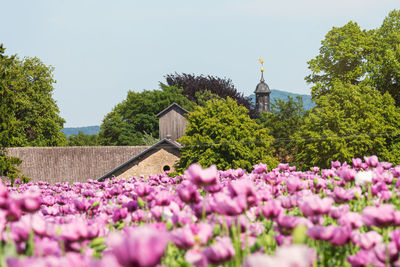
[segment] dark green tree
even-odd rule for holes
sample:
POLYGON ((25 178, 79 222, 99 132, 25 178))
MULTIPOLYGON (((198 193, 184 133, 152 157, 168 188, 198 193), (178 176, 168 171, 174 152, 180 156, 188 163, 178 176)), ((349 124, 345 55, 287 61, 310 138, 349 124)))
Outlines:
POLYGON ((277 160, 272 157, 273 150, 272 147, 273 137, 268 134, 268 130, 262 127, 249 117, 248 111, 244 106, 238 105, 236 101, 229 97, 226 99, 212 99, 207 102, 204 107, 196 106, 194 111, 188 117, 189 123, 185 132, 185 135, 178 140, 183 146, 180 159, 177 165, 177 170, 181 171, 188 167, 191 163, 198 163, 205 167, 215 164, 219 169, 238 168, 242 168, 250 170, 254 164, 261 162, 267 163, 271 167, 276 166, 277 160))
POLYGON ((74 135, 70 135, 68 138, 68 145, 71 146, 98 146, 100 145, 99 136, 98 134, 90 135, 85 134, 81 131, 79 131, 78 134, 74 135))
POLYGON ((14 112, 16 120, 19 122, 16 127, 14 135, 14 141, 9 146, 60 146, 67 145, 67 141, 65 135, 60 131, 63 127, 65 120, 59 116, 59 109, 52 95, 54 90, 53 84, 55 83, 52 73, 54 69, 50 66, 46 66, 37 58, 25 58, 21 60, 14 58, 14 66, 11 70, 13 74, 13 85, 16 89, 16 93, 14 99, 16 105, 14 112))
POLYGON ((155 90, 151 91, 147 90, 140 92, 129 91, 127 97, 123 102, 118 104, 111 112, 106 115, 100 127, 100 136, 101 144, 106 145, 145 145, 148 138, 144 137, 145 133, 150 134, 155 138, 159 137, 158 119, 155 115, 175 102, 187 110, 191 110, 195 104, 182 95, 181 90, 176 87, 172 86, 161 85, 161 90, 155 90))
POLYGON ((293 137, 295 144, 295 161, 298 166, 305 168, 316 166, 326 168, 330 166, 330 162, 336 160, 349 162, 352 158, 372 155, 376 155, 382 160, 399 163, 400 154, 399 148, 400 126, 400 109, 396 107, 393 99, 388 93, 382 94, 370 86, 336 83, 331 86, 330 92, 320 96, 316 100, 316 106, 310 112, 300 130, 295 133, 293 137))
POLYGON ((389 92, 395 100, 397 106, 400 106, 400 10, 392 10, 385 19, 380 27, 374 33, 374 42, 373 51, 368 57, 366 62, 370 84, 383 93, 385 92, 389 92))
POLYGON ((304 108, 301 96, 297 96, 297 101, 292 98, 289 95, 287 100, 277 99, 275 101, 271 106, 271 112, 262 112, 257 122, 265 128, 269 128, 270 134, 275 138, 273 145, 272 145, 275 151, 275 157, 281 162, 290 162, 292 159, 291 155, 294 149, 294 145, 291 141, 292 135, 298 131, 304 123, 304 119, 308 112, 304 108))
POLYGON ((16 89, 13 85, 13 80, 15 80, 15 76, 13 69, 15 66, 15 56, 8 56, 4 55, 5 49, 1 43, 0 46, 0 176, 4 176, 8 177, 13 181, 17 176, 19 172, 17 168, 21 161, 14 157, 9 157, 7 154, 7 148, 11 146, 15 141, 15 132, 18 122, 15 117, 15 113, 16 105, 15 101, 16 89))

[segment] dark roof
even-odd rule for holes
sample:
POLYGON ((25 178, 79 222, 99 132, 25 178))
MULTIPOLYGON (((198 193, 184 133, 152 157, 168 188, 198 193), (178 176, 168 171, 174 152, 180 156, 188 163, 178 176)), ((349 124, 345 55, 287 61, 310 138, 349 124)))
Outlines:
POLYGON ((271 93, 271 91, 269 87, 265 82, 264 78, 263 77, 263 72, 261 76, 260 82, 256 87, 256 91, 255 89, 254 93, 271 93))
POLYGON ((7 152, 10 156, 14 156, 20 158, 22 162, 18 169, 28 177, 32 179, 32 182, 43 181, 51 183, 62 182, 85 182, 89 179, 95 180, 101 175, 130 159, 134 155, 139 154, 149 148, 149 146, 83 146, 79 147, 28 147, 8 148, 7 152))
POLYGON ((156 117, 158 117, 158 118, 162 116, 169 111, 175 107, 182 111, 185 115, 185 113, 190 113, 185 109, 183 108, 179 105, 175 103, 172 104, 157 114, 156 117))
POLYGON ((101 181, 110 176, 119 170, 132 162, 138 158, 150 152, 159 146, 165 143, 177 149, 179 149, 182 147, 181 146, 178 142, 164 138, 152 146, 148 148, 140 153, 136 155, 127 161, 118 166, 97 179, 99 181, 101 181))

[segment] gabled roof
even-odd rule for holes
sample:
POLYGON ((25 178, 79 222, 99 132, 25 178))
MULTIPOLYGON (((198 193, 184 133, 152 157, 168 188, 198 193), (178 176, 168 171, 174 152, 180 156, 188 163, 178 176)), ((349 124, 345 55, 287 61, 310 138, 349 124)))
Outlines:
POLYGON ((120 170, 122 168, 129 164, 135 160, 150 152, 155 149, 159 146, 163 144, 166 144, 171 146, 174 148, 179 150, 182 147, 178 142, 174 141, 164 138, 152 146, 136 155, 127 161, 123 163, 117 167, 110 171, 105 174, 96 180, 101 181, 102 181, 106 178, 111 176, 113 174, 120 170))
POLYGON ((157 114, 156 117, 160 118, 162 116, 166 113, 168 112, 175 107, 177 108, 184 113, 184 114, 189 113, 186 109, 182 108, 181 106, 176 103, 174 103, 172 104, 157 114))

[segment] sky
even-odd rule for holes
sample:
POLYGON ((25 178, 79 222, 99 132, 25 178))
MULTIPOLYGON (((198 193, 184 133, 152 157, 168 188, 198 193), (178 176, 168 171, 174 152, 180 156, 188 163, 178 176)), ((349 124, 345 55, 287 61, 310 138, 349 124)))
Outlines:
POLYGON ((378 28, 390 11, 399 7, 399 0, 249 0, 155 0, 151 1, 115 0, 0 0, 0 41, 6 49, 6 54, 16 54, 20 57, 37 57, 46 64, 54 67, 55 88, 53 96, 57 102, 61 115, 66 121, 65 127, 74 127, 100 125, 104 117, 116 105, 125 99, 129 90, 136 91, 159 89, 159 82, 165 83, 165 75, 175 73, 189 73, 197 75, 211 75, 231 79, 236 88, 246 96, 252 94, 260 78, 259 57, 264 59, 264 77, 270 88, 301 94, 310 94, 310 85, 303 80, 310 72, 306 63, 318 54, 321 42, 332 27, 340 27, 350 21, 355 21, 364 29, 378 28))

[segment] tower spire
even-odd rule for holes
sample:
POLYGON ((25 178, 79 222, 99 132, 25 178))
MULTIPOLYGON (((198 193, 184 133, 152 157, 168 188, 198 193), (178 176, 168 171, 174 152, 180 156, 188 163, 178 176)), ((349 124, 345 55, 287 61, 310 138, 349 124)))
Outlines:
POLYGON ((265 82, 263 75, 264 71, 263 65, 264 61, 262 58, 258 58, 261 65, 261 79, 254 92, 256 97, 256 111, 261 112, 265 111, 270 112, 270 94, 271 92, 268 86, 265 82))

